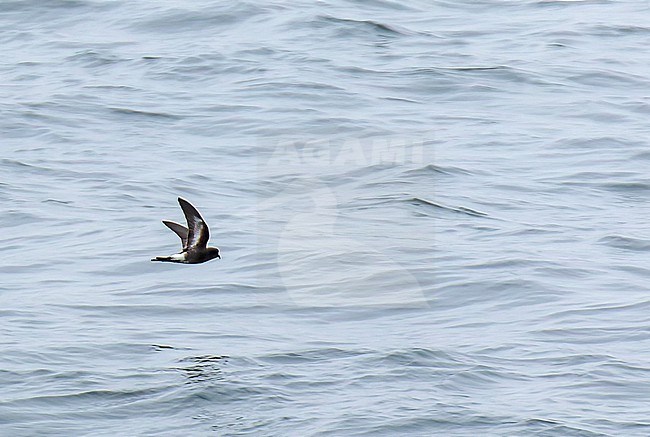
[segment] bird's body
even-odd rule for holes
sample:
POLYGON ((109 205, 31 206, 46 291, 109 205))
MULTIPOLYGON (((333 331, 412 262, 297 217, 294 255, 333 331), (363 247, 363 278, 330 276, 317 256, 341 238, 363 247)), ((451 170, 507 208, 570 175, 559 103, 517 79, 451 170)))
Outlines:
POLYGON ((188 227, 182 225, 171 221, 163 221, 163 223, 173 231, 181 238, 183 249, 181 252, 168 256, 158 256, 150 260, 152 261, 171 262, 175 263, 196 264, 205 262, 220 257, 219 249, 215 247, 207 247, 209 236, 209 230, 207 225, 199 213, 197 209, 186 200, 179 197, 178 201, 183 211, 187 221, 188 227))

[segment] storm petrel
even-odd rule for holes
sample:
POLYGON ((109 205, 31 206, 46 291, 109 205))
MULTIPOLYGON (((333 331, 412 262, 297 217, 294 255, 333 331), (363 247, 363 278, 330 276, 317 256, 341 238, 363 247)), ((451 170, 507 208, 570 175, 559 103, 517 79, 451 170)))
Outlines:
POLYGON ((179 197, 178 201, 185 215, 188 226, 188 228, 178 223, 163 220, 163 223, 178 235, 182 241, 182 252, 168 256, 158 256, 150 260, 152 261, 172 262, 176 263, 195 264, 202 263, 217 258, 221 259, 219 249, 215 247, 207 247, 209 236, 209 230, 207 225, 196 208, 186 200, 179 197))

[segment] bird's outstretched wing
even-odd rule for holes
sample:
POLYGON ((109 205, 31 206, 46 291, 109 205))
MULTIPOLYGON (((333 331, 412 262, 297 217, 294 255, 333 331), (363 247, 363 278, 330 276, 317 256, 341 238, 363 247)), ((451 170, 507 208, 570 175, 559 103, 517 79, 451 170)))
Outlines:
POLYGON ((187 200, 179 197, 178 201, 183 211, 187 221, 189 231, 188 232, 188 237, 186 246, 188 249, 193 247, 202 248, 206 248, 209 238, 209 230, 207 225, 195 207, 190 204, 187 200))
POLYGON ((163 220, 164 224, 173 231, 181 238, 182 242, 183 249, 186 250, 188 241, 189 229, 184 226, 180 224, 170 221, 163 220))

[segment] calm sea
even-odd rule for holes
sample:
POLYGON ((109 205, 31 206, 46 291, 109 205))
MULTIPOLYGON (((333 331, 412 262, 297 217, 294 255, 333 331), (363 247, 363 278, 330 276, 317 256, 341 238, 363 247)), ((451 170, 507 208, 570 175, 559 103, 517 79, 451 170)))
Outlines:
POLYGON ((250 0, 246 1, 3 0, 0 7, 0 436, 650 436, 650 65, 650 6, 647 1, 461 0, 250 0), (211 227, 211 242, 220 247, 223 259, 196 266, 150 263, 150 257, 179 251, 179 240, 159 220, 184 221, 176 197, 194 202, 211 227))

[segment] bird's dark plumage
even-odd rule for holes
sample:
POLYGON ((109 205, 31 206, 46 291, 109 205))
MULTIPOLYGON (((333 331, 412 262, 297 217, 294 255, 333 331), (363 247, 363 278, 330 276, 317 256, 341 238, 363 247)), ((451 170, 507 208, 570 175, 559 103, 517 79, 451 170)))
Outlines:
POLYGON ((189 234, 188 228, 182 225, 175 222, 163 220, 164 224, 173 231, 181 238, 183 250, 187 250, 188 232, 189 234))
POLYGON ((215 258, 221 258, 218 247, 207 247, 209 236, 209 230, 207 225, 197 209, 186 200, 179 197, 178 201, 185 215, 188 227, 169 221, 162 222, 173 231, 181 238, 183 246, 183 250, 177 254, 166 256, 159 256, 151 260, 156 261, 192 264, 202 263, 215 258))
POLYGON ((179 197, 178 201, 183 211, 187 221, 189 230, 187 245, 190 247, 194 246, 197 247, 205 248, 209 239, 209 230, 205 222, 196 208, 187 201, 179 197))

